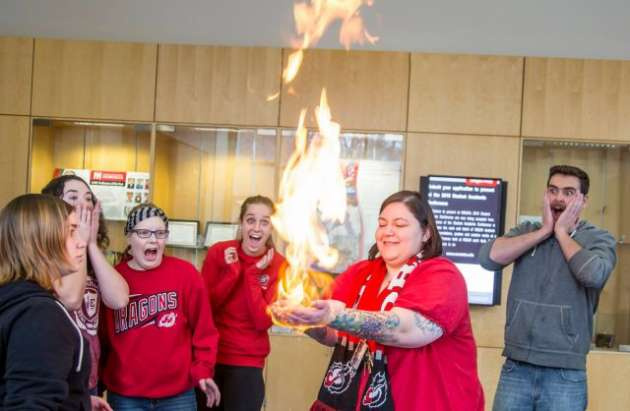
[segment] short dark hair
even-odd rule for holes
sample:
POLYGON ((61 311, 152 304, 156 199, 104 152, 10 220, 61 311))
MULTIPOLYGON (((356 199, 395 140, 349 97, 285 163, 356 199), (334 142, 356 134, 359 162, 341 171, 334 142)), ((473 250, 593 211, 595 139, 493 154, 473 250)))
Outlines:
POLYGON ((568 165, 553 165, 549 170, 549 176, 547 182, 547 187, 550 181, 553 176, 559 174, 577 177, 580 183, 580 192, 584 195, 588 194, 590 184, 590 180, 588 174, 583 170, 577 167, 568 165))
MULTIPOLYGON (((427 259, 442 255, 442 242, 431 207, 426 200, 419 192, 404 190, 393 194, 384 200, 380 208, 379 215, 389 204, 396 203, 403 203, 419 223, 422 230, 429 230, 430 234, 430 238, 424 245, 422 252, 423 259, 427 259)), ((371 260, 377 257, 378 251, 377 245, 375 244, 369 249, 368 258, 371 260)))

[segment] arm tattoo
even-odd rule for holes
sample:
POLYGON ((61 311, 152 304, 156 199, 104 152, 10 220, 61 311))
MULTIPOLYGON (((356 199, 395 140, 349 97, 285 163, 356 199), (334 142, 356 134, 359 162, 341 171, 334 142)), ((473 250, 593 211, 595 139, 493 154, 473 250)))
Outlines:
POLYGON ((390 312, 374 312, 351 309, 343 309, 329 325, 330 327, 347 332, 356 336, 381 343, 395 343, 398 339, 395 333, 396 328, 400 325, 400 319, 397 314, 390 312))
POLYGON ((419 329, 424 333, 431 334, 439 338, 443 335, 443 331, 441 327, 420 314, 414 311, 415 326, 419 329))

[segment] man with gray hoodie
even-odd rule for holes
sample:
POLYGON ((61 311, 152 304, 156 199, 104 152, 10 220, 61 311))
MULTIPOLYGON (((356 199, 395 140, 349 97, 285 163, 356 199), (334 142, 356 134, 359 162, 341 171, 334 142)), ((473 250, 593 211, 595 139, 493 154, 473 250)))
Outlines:
POLYGON ((493 405, 493 411, 521 409, 538 410, 570 411, 586 409, 587 397, 585 363, 592 339, 593 315, 596 310, 600 293, 616 263, 615 239, 606 231, 579 218, 586 203, 590 177, 582 170, 572 166, 561 165, 551 167, 543 202, 542 223, 525 222, 512 229, 506 234, 484 245, 479 254, 481 265, 488 270, 498 270, 514 261, 514 268, 508 294, 504 355, 506 360, 503 366, 493 405))

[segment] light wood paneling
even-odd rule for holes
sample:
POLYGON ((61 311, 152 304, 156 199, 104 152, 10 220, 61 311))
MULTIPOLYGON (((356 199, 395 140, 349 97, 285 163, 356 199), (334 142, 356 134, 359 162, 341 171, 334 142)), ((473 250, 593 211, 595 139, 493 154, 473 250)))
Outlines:
POLYGON ((156 115, 158 121, 271 126, 277 126, 279 105, 278 99, 267 101, 268 97, 278 92, 280 88, 281 58, 281 50, 269 48, 248 48, 181 45, 161 45, 159 51, 156 115))
POLYGON ((502 348, 477 347, 477 352, 478 375, 483 388, 485 400, 485 410, 491 411, 494 397, 498 383, 502 366, 505 360, 505 358, 501 356, 502 348))
POLYGON ((520 130, 523 65, 523 57, 504 57, 460 55, 422 54, 414 53, 411 57, 409 109, 409 131, 494 135, 519 136, 520 130))
POLYGON ((29 141, 29 118, 18 116, 0 116, 0 147, 11 148, 0 150, 0 208, 4 207, 6 203, 16 196, 26 192, 27 186, 28 153, 29 141))
POLYGON ((630 141, 630 61, 585 60, 544 58, 526 58, 525 69, 523 125, 523 136, 531 136, 595 140, 621 140, 630 141))
MULTIPOLYGON (((408 88, 409 57, 408 53, 326 50, 310 50, 305 53, 302 67, 294 82, 288 85, 283 85, 280 122, 282 126, 293 127, 297 124, 301 108, 309 108, 306 122, 308 126, 316 126, 312 109, 319 104, 322 87, 326 88, 333 120, 340 123, 344 129, 405 131, 408 88)), ((285 64, 290 51, 285 50, 284 55, 285 64)))
MULTIPOLYGON (((464 175, 479 177, 500 177, 508 182, 508 188, 506 218, 506 230, 516 222, 520 143, 518 139, 510 137, 475 136, 408 133, 405 166, 405 189, 418 190, 420 176, 431 174, 442 174, 459 176, 464 175)), ((503 346, 503 338, 505 315, 505 302, 507 295, 507 289, 511 276, 511 266, 503 271, 502 286, 502 305, 490 308, 484 307, 471 307, 471 315, 476 342, 479 346, 498 347, 503 346)))
POLYGON ((301 411, 309 409, 316 397, 332 353, 332 349, 319 344, 308 337, 297 336, 271 335, 271 353, 267 360, 265 375, 266 382, 265 411, 301 411))
POLYGON ((156 44, 122 43, 37 39, 35 45, 33 92, 33 115, 38 116, 149 121, 153 119, 157 48, 156 44))
POLYGON ((33 38, 0 37, 0 114, 9 114, 26 115, 30 114, 31 90, 31 82, 33 51, 33 38))
POLYGON ((588 411, 597 411, 626 410, 630 409, 630 391, 621 388, 625 382, 630 380, 630 354, 626 353, 612 352, 591 352, 587 358, 588 398, 588 411))

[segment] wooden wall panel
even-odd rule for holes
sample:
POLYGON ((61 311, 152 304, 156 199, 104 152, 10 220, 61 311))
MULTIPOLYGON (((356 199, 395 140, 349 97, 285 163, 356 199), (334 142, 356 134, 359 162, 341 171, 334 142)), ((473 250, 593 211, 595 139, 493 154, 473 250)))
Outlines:
POLYGON ((33 92, 33 116, 149 121, 153 120, 157 48, 156 44, 125 43, 37 39, 35 45, 33 92))
POLYGON ((0 146, 5 148, 10 147, 9 151, 5 149, 0 150, 0 208, 4 207, 6 203, 16 196, 25 193, 27 188, 27 180, 30 120, 28 117, 14 116, 0 116, 0 146))
MULTIPOLYGON (((420 176, 431 174, 468 175, 479 177, 499 177, 508 181, 506 220, 506 229, 510 228, 516 221, 520 147, 520 139, 506 137, 450 135, 444 134, 423 134, 409 133, 407 140, 404 189, 418 190, 420 176)), ((471 316, 477 345, 489 347, 502 347, 503 338, 507 289, 511 276, 511 270, 509 266, 504 272, 502 282, 502 305, 490 308, 484 307, 471 307, 471 316)))
POLYGON ((279 105, 278 99, 267 101, 268 97, 280 91, 281 50, 270 48, 221 47, 182 45, 161 45, 159 51, 156 115, 158 121, 271 126, 277 126, 279 105))
POLYGON ((266 387, 265 404, 264 411, 300 411, 307 410, 316 398, 329 361, 332 354, 332 349, 322 345, 305 336, 271 335, 271 353, 267 360, 265 372, 266 387))
POLYGON ((523 57, 504 57, 460 55, 424 54, 412 53, 411 60, 409 102, 409 131, 516 136, 520 135, 520 124, 522 91, 523 57))
POLYGON ((630 61, 585 60, 546 58, 526 58, 525 69, 523 124, 523 136, 596 140, 619 140, 630 141, 630 61))
POLYGON ((489 411, 492 410, 493 401, 500 375, 501 369, 505 359, 501 354, 503 348, 496 348, 478 347, 477 352, 478 375, 483 388, 485 401, 485 410, 489 411))
POLYGON ((31 91, 31 82, 33 51, 33 38, 0 37, 0 114, 30 115, 31 91))
POLYGON ((588 411, 595 411, 626 410, 630 409, 630 391, 625 389, 620 389, 622 383, 630 380, 630 356, 628 353, 592 351, 587 358, 588 398, 588 411))
MULTIPOLYGON (((312 109, 319 104, 322 87, 327 88, 328 102, 331 108, 333 121, 341 123, 342 129, 403 131, 406 127, 406 116, 409 68, 409 54, 393 52, 342 51, 336 50, 310 50, 305 53, 302 67, 294 82, 288 85, 283 85, 280 122, 282 126, 292 127, 296 125, 302 108, 308 107, 307 126, 316 126, 312 109)), ((283 61, 286 63, 290 51, 285 49, 283 61)))

